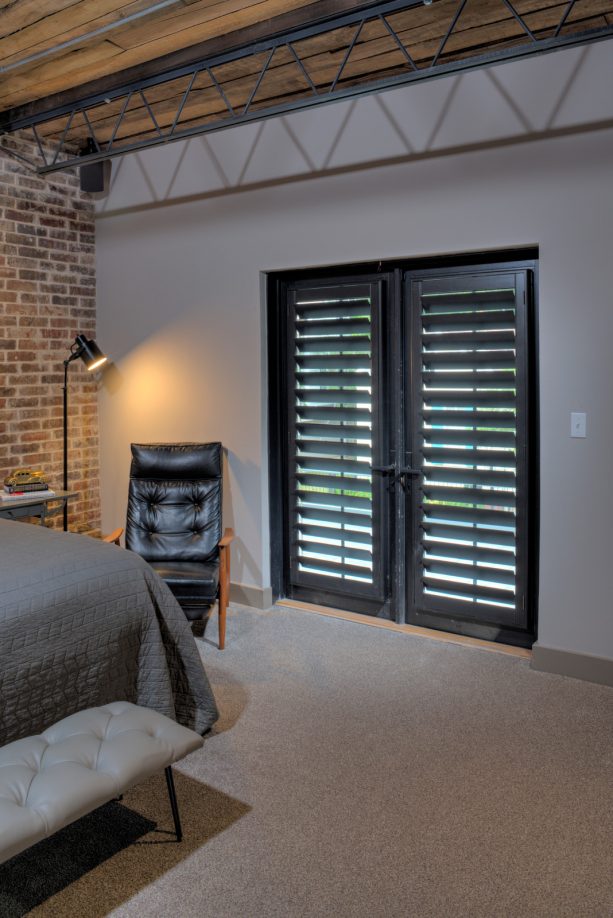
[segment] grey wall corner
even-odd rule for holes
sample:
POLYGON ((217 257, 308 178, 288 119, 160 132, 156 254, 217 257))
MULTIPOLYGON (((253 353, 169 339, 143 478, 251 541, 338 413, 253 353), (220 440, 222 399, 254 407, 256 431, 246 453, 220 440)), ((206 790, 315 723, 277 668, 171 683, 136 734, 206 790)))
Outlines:
POLYGON ((566 651, 542 646, 538 642, 533 645, 532 652, 531 668, 537 670, 576 678, 595 683, 613 687, 613 660, 592 655, 566 651))
POLYGON ((249 606, 261 610, 269 609, 273 604, 272 587, 262 587, 232 582, 230 586, 230 601, 237 604, 249 606))

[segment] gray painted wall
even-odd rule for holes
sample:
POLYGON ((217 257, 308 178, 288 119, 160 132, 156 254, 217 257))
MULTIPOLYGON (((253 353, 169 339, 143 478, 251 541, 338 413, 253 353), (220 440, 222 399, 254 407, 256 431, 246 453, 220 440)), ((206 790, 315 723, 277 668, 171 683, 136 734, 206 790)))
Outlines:
POLYGON ((101 452, 104 525, 108 530, 125 518, 130 441, 221 439, 228 450, 225 522, 236 527, 238 538, 233 580, 249 585, 269 586, 264 340, 262 271, 384 258, 451 253, 534 244, 540 247, 540 377, 541 443, 540 644, 613 659, 613 620, 610 591, 613 497, 610 481, 613 446, 612 376, 613 306, 609 279, 613 249, 613 99, 603 87, 612 83, 611 42, 417 87, 232 131, 123 159, 97 225, 99 340, 116 361, 101 393, 101 452), (571 410, 587 410, 588 438, 582 441, 569 438, 571 410))

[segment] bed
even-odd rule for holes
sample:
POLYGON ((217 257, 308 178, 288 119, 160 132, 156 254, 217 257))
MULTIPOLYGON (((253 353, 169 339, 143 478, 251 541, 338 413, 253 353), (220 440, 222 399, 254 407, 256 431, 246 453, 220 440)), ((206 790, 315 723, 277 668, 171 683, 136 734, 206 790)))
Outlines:
POLYGON ((216 720, 219 713, 187 619, 167 587, 138 555, 86 536, 49 530, 42 527, 0 519, 0 745, 42 731, 50 724, 78 710, 123 700, 154 709, 203 734, 216 720))

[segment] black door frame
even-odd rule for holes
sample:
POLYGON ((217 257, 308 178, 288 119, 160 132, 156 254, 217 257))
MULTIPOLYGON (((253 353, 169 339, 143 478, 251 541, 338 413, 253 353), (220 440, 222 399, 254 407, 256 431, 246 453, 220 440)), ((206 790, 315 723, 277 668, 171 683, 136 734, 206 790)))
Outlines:
POLYGON ((528 471, 530 483, 529 499, 527 612, 529 625, 527 631, 497 628, 458 619, 445 623, 422 616, 424 626, 518 646, 531 646, 537 635, 539 506, 538 393, 537 343, 538 339, 538 250, 534 247, 429 258, 409 258, 276 272, 267 275, 268 434, 271 580, 273 599, 288 598, 390 619, 402 625, 407 622, 407 558, 411 557, 411 522, 409 513, 404 513, 399 500, 393 501, 389 521, 389 545, 388 599, 384 606, 359 596, 351 600, 326 592, 289 588, 289 513, 284 484, 287 480, 287 451, 288 433, 285 405, 286 382, 288 371, 286 302, 288 285, 298 281, 358 281, 368 275, 376 274, 385 279, 388 299, 385 333, 383 368, 384 397, 388 415, 387 447, 390 462, 406 465, 411 451, 406 421, 405 374, 412 375, 410 348, 406 350, 406 311, 403 307, 404 285, 407 274, 434 270, 452 273, 486 266, 490 270, 526 270, 533 283, 528 298, 528 389, 530 394, 528 471), (404 455, 396 457, 393 453, 393 443, 404 444, 404 455))

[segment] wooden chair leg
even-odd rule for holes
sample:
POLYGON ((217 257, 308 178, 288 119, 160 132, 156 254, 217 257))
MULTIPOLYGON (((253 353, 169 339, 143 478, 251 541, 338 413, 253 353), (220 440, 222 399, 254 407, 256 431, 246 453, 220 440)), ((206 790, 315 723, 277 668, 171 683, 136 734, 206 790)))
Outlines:
POLYGON ((219 622, 219 649, 223 650, 225 646, 226 619, 226 615, 228 600, 228 591, 227 586, 228 582, 227 565, 227 552, 223 547, 220 552, 220 578, 218 608, 219 622))
POLYGON ((220 594, 219 603, 219 649, 223 650, 225 646, 226 618, 227 603, 223 602, 220 594))
POLYGON ((219 649, 223 651, 225 644, 226 616, 226 612, 229 599, 231 572, 231 566, 230 545, 234 538, 234 531, 228 527, 219 543, 220 555, 219 605, 219 649))

